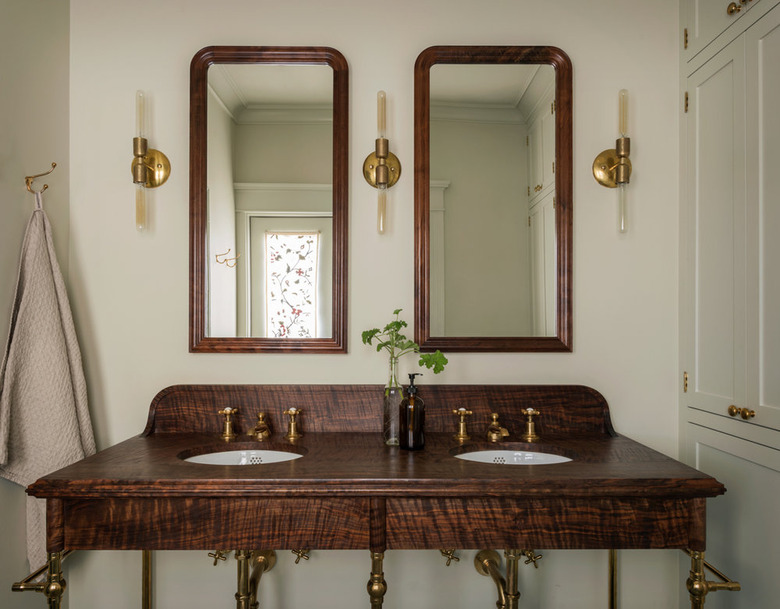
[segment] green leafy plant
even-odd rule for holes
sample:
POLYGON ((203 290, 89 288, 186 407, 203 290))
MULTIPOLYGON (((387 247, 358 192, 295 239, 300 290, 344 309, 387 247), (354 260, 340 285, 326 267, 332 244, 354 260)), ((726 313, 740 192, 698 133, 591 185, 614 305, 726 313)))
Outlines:
POLYGON ((376 339, 376 351, 379 352, 383 349, 389 353, 391 359, 397 359, 410 353, 418 353, 420 356, 418 364, 432 370, 436 374, 442 372, 448 360, 442 352, 438 350, 432 353, 419 354, 420 346, 405 336, 401 331, 409 325, 398 317, 402 309, 394 310, 395 319, 386 325, 382 330, 376 328, 362 332, 362 343, 372 345, 376 339))

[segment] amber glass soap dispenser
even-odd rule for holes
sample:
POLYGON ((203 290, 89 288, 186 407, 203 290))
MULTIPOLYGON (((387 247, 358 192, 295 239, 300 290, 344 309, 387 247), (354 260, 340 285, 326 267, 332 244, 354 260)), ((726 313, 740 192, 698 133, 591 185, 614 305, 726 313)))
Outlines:
POLYGON ((417 396, 417 388, 414 384, 414 380, 416 376, 421 375, 421 373, 409 373, 410 382, 407 392, 407 396, 402 402, 400 406, 400 448, 407 450, 421 450, 424 446, 424 421, 425 415, 423 400, 417 396))

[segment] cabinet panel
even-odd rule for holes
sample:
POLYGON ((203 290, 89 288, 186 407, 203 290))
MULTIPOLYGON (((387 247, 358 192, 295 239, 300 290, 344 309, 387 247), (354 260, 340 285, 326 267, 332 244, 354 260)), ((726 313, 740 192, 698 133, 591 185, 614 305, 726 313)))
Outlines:
POLYGON ((748 294, 756 294, 758 299, 748 300, 748 393, 746 405, 756 411, 754 423, 780 429, 780 319, 780 240, 777 235, 780 224, 780 115, 780 70, 780 7, 776 7, 746 33, 746 90, 754 92, 747 98, 747 131, 756 137, 748 137, 747 158, 748 192, 748 268, 753 270, 748 276, 748 294))
POLYGON ((549 193, 531 208, 529 217, 530 229, 530 247, 532 298, 532 324, 534 335, 542 335, 551 336, 555 334, 555 303, 556 277, 555 216, 554 193, 549 193))
POLYGON ((694 465, 699 469, 714 476, 726 486, 727 494, 708 501, 706 559, 742 585, 742 592, 714 592, 707 596, 706 609, 752 609, 775 606, 780 596, 780 579, 776 575, 776 565, 780 564, 780 546, 777 542, 777 516, 780 510, 780 452, 696 425, 689 425, 688 433, 694 465), (773 462, 774 468, 765 466, 773 462))
POLYGON ((744 71, 744 41, 739 38, 688 78, 690 100, 687 132, 690 170, 687 178, 688 220, 687 258, 689 267, 685 272, 686 280, 693 284, 687 292, 692 302, 687 303, 688 318, 683 329, 688 347, 687 366, 692 366, 692 389, 685 397, 689 405, 723 414, 731 403, 744 403, 745 387, 744 352, 745 276, 744 233, 745 226, 744 71))
POLYGON ((732 3, 732 0, 688 0, 688 47, 686 51, 686 56, 689 60, 729 27, 740 20, 753 5, 757 4, 760 0, 737 0, 733 2, 739 10, 730 14, 728 8, 732 3))

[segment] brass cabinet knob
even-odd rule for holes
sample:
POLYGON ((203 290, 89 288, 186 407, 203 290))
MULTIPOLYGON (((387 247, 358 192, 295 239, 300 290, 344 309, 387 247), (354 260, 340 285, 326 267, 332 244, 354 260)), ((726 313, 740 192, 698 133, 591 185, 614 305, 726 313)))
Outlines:
POLYGON ((728 5, 727 10, 727 14, 729 15, 733 15, 741 11, 742 10, 742 6, 738 5, 736 2, 732 2, 728 5))
POLYGON ((740 408, 735 405, 730 405, 727 411, 730 416, 735 417, 739 415, 743 420, 747 420, 753 418, 756 414, 755 410, 746 408, 740 408))

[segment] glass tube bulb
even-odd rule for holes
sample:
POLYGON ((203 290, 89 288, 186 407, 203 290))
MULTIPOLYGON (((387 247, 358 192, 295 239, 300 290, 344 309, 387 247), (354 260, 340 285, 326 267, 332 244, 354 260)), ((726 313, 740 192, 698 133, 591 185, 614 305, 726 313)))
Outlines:
POLYGON ((628 184, 618 184, 618 229, 620 233, 625 233, 627 230, 627 188, 628 184))
POLYGON ((378 198, 377 221, 377 230, 379 234, 383 234, 385 232, 386 222, 386 188, 379 187, 378 192, 378 198))
POLYGON ((136 186, 136 198, 135 221, 137 230, 141 231, 146 228, 146 205, 145 188, 141 183, 136 186))

